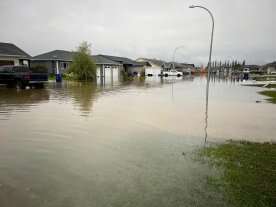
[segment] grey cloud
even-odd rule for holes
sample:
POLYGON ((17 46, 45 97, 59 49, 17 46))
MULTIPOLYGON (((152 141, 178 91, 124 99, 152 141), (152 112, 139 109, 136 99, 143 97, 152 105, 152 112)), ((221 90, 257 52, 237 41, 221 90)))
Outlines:
POLYGON ((276 59, 276 27, 275 0, 231 0, 204 0, 200 1, 184 0, 142 0, 136 1, 118 0, 114 1, 102 0, 62 0, 58 1, 50 0, 46 1, 38 0, 0 0, 0 23, 2 27, 0 35, 0 41, 7 42, 14 42, 32 55, 36 55, 40 53, 55 49, 62 49, 73 50, 83 40, 92 42, 92 52, 126 56, 134 58, 143 57, 158 58, 170 61, 174 48, 180 45, 186 46, 178 52, 176 60, 185 62, 189 61, 198 64, 206 64, 210 37, 210 20, 207 13, 202 10, 187 8, 191 4, 201 4, 213 10, 216 22, 214 45, 214 59, 246 59, 251 63, 257 63, 262 64, 276 59))

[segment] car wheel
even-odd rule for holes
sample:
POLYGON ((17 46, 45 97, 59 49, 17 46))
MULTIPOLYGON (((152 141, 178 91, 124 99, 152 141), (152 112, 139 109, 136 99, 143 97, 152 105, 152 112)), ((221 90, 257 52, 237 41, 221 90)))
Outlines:
POLYGON ((22 81, 18 80, 16 84, 16 88, 19 89, 25 89, 26 87, 26 86, 22 81))

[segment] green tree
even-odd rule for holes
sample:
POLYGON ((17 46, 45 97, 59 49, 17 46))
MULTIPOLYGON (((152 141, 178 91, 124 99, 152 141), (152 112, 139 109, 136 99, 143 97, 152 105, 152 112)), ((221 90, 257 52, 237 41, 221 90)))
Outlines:
POLYGON ((97 68, 95 63, 91 58, 91 46, 90 44, 86 42, 82 42, 75 53, 73 59, 71 66, 70 64, 69 72, 73 74, 74 78, 78 80, 88 81, 96 81, 96 68, 97 68))

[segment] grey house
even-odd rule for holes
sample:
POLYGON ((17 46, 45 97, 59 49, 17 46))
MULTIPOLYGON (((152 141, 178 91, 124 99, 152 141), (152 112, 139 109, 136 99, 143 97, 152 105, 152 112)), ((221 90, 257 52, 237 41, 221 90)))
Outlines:
POLYGON ((11 43, 0 43, 0 66, 3 65, 29 65, 29 64, 31 57, 31 56, 15 45, 11 43))
POLYGON ((58 70, 62 73, 67 69, 69 68, 69 64, 73 61, 72 60, 74 53, 69 51, 61 50, 56 50, 49 52, 45 53, 35 56, 31 59, 31 67, 42 66, 46 68, 47 68, 49 74, 55 74, 57 71, 58 70))
MULTIPOLYGON (((55 74, 58 70, 62 73, 66 71, 69 67, 73 59, 75 52, 68 51, 62 50, 56 50, 49 52, 36 56, 31 59, 31 66, 33 67, 38 66, 42 66, 48 69, 48 73, 51 74, 55 74)), ((119 63, 106 58, 100 55, 95 55, 90 57, 96 63, 97 67, 97 75, 98 77, 111 75, 119 73, 119 70, 121 66, 121 64, 119 63)))
POLYGON ((100 56, 113 61, 116 62, 121 65, 121 66, 120 70, 125 72, 126 73, 130 75, 136 75, 140 74, 145 70, 144 65, 143 63, 132 60, 128 58, 115 56, 103 55, 98 55, 100 56))

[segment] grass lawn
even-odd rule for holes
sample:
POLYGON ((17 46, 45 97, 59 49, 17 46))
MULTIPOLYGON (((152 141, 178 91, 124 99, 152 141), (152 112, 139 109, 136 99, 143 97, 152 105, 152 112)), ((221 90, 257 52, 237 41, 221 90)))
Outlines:
POLYGON ((221 187, 224 189, 227 200, 231 206, 242 207, 269 207, 276 206, 276 144, 267 143, 259 144, 261 143, 238 142, 231 141, 224 144, 205 148, 199 154, 208 160, 206 161, 212 166, 221 170, 222 174, 218 177, 212 178, 210 183, 217 187, 221 187))
POLYGON ((276 90, 272 91, 274 90, 271 90, 267 91, 263 91, 259 92, 259 94, 264 95, 270 98, 267 99, 267 100, 272 103, 275 103, 276 105, 276 90))

